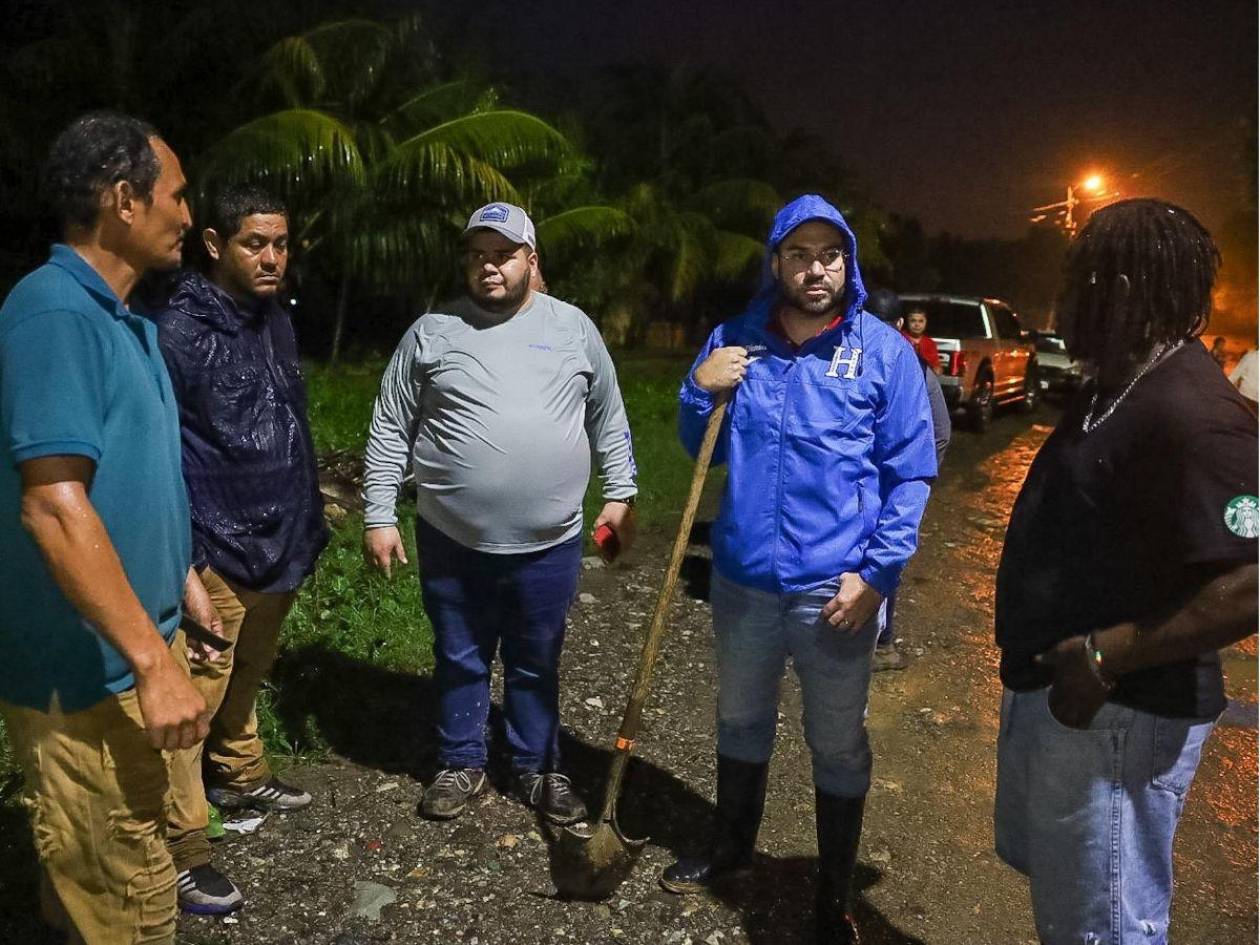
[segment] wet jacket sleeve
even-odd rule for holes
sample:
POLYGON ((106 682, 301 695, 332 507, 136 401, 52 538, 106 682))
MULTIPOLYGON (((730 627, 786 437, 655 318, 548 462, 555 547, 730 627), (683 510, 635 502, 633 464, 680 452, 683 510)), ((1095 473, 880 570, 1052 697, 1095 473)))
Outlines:
MULTIPOLYGON (((726 346, 726 324, 721 324, 714 330, 699 353, 682 384, 679 396, 680 405, 678 425, 680 441, 693 459, 697 456, 704 434, 708 419, 714 408, 716 401, 715 395, 699 387, 694 380, 694 372, 716 348, 726 346)), ((730 420, 729 410, 716 444, 711 464, 717 465, 726 462, 730 420)))
POLYGON ((938 468, 942 462, 952 436, 952 423, 949 411, 940 382, 935 373, 925 368, 924 375, 931 412, 936 459, 938 468))
POLYGON ((593 323, 587 320, 585 324, 585 352, 593 371, 586 407, 585 427, 602 482, 602 495, 607 500, 630 498, 637 493, 635 463, 630 429, 617 379, 615 367, 601 336, 593 323))
POLYGON ((937 469, 931 417, 922 369, 915 353, 909 346, 899 346, 890 366, 885 388, 885 403, 876 419, 873 460, 879 472, 881 511, 858 570, 859 576, 885 597, 895 589, 905 565, 916 549, 919 525, 937 469))
MULTIPOLYGON (((176 400, 180 407, 182 427, 184 415, 197 375, 197 366, 188 355, 188 337, 176 327, 175 317, 168 314, 156 318, 159 348, 166 366, 176 400)), ((192 528, 192 551, 191 566, 199 571, 209 564, 208 555, 204 543, 199 540, 198 529, 192 528)))
POLYGON ((397 525, 396 503, 415 439, 419 418, 420 390, 418 364, 420 353, 418 333, 413 327, 404 336, 384 372, 379 393, 375 403, 366 447, 362 497, 364 504, 364 524, 366 528, 397 525))

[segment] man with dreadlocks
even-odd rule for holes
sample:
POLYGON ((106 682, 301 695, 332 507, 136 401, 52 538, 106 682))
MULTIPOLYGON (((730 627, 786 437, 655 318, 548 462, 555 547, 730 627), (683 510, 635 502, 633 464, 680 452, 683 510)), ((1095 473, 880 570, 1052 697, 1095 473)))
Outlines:
POLYGON ((1210 236, 1188 212, 1157 200, 1121 201, 1097 212, 1069 251, 1057 313, 1069 354, 1092 369, 1092 378, 1039 452, 1013 510, 997 579, 996 628, 1004 687, 998 745, 998 778, 995 817, 997 853, 1028 878, 1038 935, 1043 945, 1090 942, 1166 944, 1174 831, 1206 739, 1225 704, 1218 650, 1255 632, 1257 622, 1256 427, 1243 403, 1196 336, 1205 329, 1219 256, 1210 236))

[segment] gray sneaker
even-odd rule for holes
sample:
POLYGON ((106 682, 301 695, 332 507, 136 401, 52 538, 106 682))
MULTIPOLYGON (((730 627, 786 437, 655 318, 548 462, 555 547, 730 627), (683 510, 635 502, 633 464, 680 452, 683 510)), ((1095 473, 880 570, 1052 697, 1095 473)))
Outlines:
POLYGON ((424 792, 419 808, 420 815, 430 819, 441 820, 451 819, 460 815, 472 799, 484 792, 487 784, 484 770, 472 768, 447 768, 440 771, 424 792))
POLYGON ((551 822, 561 826, 579 822, 587 817, 587 809, 580 797, 573 792, 570 779, 565 775, 554 772, 521 771, 517 773, 517 794, 524 803, 543 814, 551 822))
POLYGON ((309 793, 272 777, 269 781, 247 791, 243 791, 229 788, 211 787, 206 790, 206 796, 208 801, 222 810, 231 811, 246 809, 271 812, 283 812, 300 809, 310 804, 313 799, 309 793))
POLYGON ((908 664, 905 658, 895 645, 891 643, 885 646, 877 646, 872 657, 872 672, 876 672, 905 669, 908 664))

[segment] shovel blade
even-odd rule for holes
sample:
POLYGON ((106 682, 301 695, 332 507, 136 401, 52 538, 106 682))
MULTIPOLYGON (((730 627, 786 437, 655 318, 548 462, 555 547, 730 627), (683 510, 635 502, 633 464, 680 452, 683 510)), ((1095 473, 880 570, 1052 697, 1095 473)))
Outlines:
POLYGON ((608 898, 628 876, 647 840, 630 840, 621 835, 614 823, 603 821, 592 832, 566 828, 560 835, 552 851, 551 876, 559 896, 565 898, 598 901, 608 898))

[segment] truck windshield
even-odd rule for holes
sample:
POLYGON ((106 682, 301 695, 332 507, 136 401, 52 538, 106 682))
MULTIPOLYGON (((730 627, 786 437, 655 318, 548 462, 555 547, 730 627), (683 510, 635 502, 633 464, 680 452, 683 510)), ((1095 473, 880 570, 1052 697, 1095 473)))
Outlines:
POLYGON ((927 314, 927 334, 932 337, 963 339, 988 337, 979 304, 958 303, 941 300, 920 301, 907 299, 903 301, 903 310, 906 314, 916 309, 925 309, 927 314))

